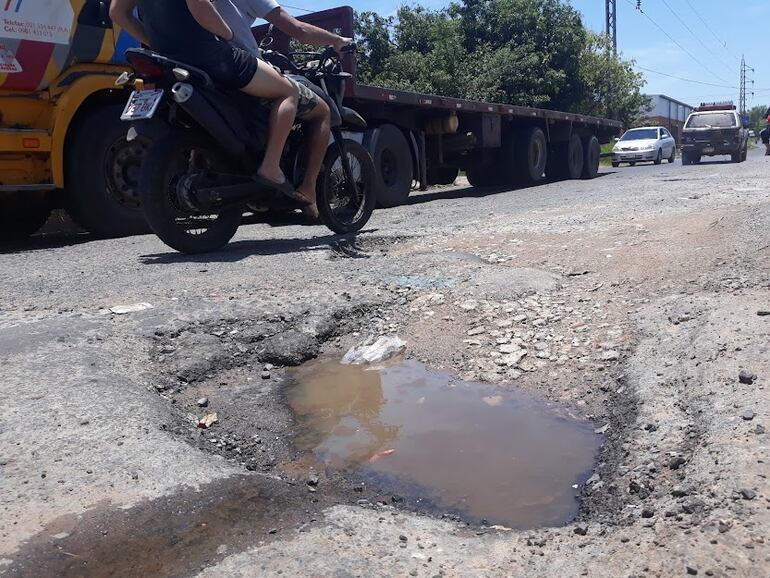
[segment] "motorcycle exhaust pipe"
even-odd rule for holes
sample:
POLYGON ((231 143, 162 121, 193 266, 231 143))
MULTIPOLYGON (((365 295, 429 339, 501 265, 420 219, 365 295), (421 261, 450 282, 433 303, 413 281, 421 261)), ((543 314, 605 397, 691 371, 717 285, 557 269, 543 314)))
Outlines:
POLYGON ((210 187, 197 189, 195 192, 196 204, 203 210, 218 210, 226 207, 232 205, 240 204, 253 199, 255 195, 255 183, 251 182, 219 187, 210 187))

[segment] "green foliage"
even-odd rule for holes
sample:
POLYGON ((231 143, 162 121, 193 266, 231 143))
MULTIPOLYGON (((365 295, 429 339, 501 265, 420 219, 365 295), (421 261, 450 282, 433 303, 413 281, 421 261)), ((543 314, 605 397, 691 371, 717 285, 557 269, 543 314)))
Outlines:
POLYGON ((766 115, 768 107, 764 105, 758 105, 753 107, 748 111, 749 117, 749 126, 753 129, 757 131, 761 130, 766 127, 768 123, 766 115))
POLYGON ((607 116, 611 113, 628 123, 632 122, 646 103, 640 91, 644 79, 631 69, 631 64, 609 55, 605 39, 586 30, 577 11, 568 4, 558 0, 462 0, 439 11, 417 6, 401 6, 395 18, 386 18, 371 12, 356 14, 356 35, 362 50, 359 59, 359 77, 361 82, 387 87, 471 99, 533 106, 607 116))

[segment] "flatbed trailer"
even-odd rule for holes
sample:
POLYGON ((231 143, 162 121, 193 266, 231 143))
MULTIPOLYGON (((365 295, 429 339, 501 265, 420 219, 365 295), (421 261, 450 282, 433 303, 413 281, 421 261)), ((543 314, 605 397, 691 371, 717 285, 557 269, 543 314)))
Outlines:
MULTIPOLYGON (((422 190, 433 184, 451 184, 463 169, 472 186, 532 185, 544 180, 592 178, 597 174, 601 152, 599 147, 621 133, 622 125, 619 121, 551 110, 454 98, 382 88, 358 83, 355 60, 351 54, 345 62, 345 69, 353 74, 346 87, 346 103, 363 116, 370 128, 357 136, 372 154, 378 174, 378 195, 381 206, 395 206, 405 201, 416 182, 422 190)), ((302 20, 353 38, 353 10, 349 7, 341 7, 301 16, 302 20)), ((275 31, 271 48, 283 52, 289 51, 289 39, 275 31)), ((267 25, 254 28, 255 37, 259 40, 267 33, 267 25)))

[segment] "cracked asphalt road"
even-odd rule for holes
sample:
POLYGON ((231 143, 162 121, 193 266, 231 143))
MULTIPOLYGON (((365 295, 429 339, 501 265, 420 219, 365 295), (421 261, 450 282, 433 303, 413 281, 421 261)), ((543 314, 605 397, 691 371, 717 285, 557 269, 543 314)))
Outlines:
POLYGON ((172 252, 152 236, 107 241, 72 235, 41 238, 0 254, 3 282, 0 292, 0 505, 5 523, 0 531, 0 572, 12 576, 84 575, 245 576, 770 576, 770 493, 768 453, 770 354, 770 160, 754 152, 744 164, 661 165, 605 170, 598 180, 555 183, 515 191, 475 190, 460 186, 415 195, 408 206, 376 212, 367 230, 353 239, 337 239, 321 226, 246 224, 226 251, 191 258, 172 252), (515 531, 476 527, 372 500, 362 505, 334 479, 324 480, 312 497, 302 487, 306 470, 292 452, 286 412, 280 405, 280 365, 297 363, 324 351, 338 354, 367 335, 396 333, 407 342, 407 355, 467 378, 532 390, 604 425, 606 440, 590 482, 582 489, 580 518, 564 527, 515 531), (199 390, 222 409, 213 432, 225 441, 204 445, 189 420, 199 390), (251 461, 232 449, 258 432, 265 439, 251 461), (109 307, 142 302, 153 308, 123 315, 110 314, 109 307), (269 381, 256 378, 268 359, 278 365, 269 381), (741 369, 757 378, 739 381, 741 369))

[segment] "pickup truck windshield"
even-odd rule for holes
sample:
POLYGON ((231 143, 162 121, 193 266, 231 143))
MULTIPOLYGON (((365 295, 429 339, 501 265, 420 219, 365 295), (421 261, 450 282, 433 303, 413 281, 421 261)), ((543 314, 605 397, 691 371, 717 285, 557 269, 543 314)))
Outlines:
POLYGON ((624 134, 620 140, 622 141, 658 139, 658 133, 657 129, 639 129, 637 130, 632 130, 628 131, 624 134))
POLYGON ((728 128, 736 126, 735 115, 728 113, 708 113, 706 114, 702 114, 692 115, 687 122, 686 128, 728 128))

